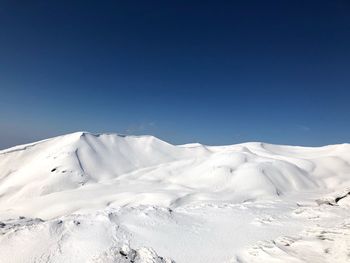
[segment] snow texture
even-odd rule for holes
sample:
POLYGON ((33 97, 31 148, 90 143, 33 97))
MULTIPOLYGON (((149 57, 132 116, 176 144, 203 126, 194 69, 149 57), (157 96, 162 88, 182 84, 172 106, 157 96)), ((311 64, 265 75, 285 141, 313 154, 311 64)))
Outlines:
POLYGON ((208 146, 199 144, 173 145, 151 136, 127 136, 115 134, 93 134, 86 132, 78 132, 0 151, 0 262, 198 262, 335 262, 349 262, 350 232, 349 224, 350 174, 350 144, 315 147, 282 146, 256 142, 225 146, 208 146))

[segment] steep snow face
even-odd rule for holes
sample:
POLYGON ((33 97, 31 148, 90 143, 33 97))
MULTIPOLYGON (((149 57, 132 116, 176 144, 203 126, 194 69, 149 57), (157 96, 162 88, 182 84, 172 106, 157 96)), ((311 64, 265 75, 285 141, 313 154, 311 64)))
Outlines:
MULTIPOLYGON (((55 138, 32 144, 16 147, 0 152, 1 178, 10 177, 12 182, 16 176, 22 182, 29 178, 31 182, 36 178, 43 180, 49 180, 54 178, 53 174, 61 173, 66 175, 56 176, 56 186, 60 183, 65 184, 64 189, 69 188, 74 188, 82 184, 89 182, 99 182, 108 179, 112 179, 128 172, 134 171, 141 168, 153 166, 162 163, 173 161, 190 156, 190 152, 185 149, 181 149, 166 143, 151 136, 144 136, 140 137, 102 134, 103 135, 95 135, 81 132, 55 138)), ((51 181, 47 181, 45 185, 51 185, 51 181)))
POLYGON ((314 148, 281 146, 259 143, 249 143, 227 146, 210 147, 198 144, 175 146, 151 136, 125 136, 114 134, 102 134, 96 135, 84 132, 79 132, 30 144, 14 147, 0 152, 0 214, 5 215, 39 216, 45 218, 51 218, 80 210, 102 208, 108 206, 134 205, 143 204, 176 207, 201 201, 223 200, 237 202, 255 200, 260 197, 277 197, 296 191, 313 190, 322 188, 331 190, 340 185, 348 185, 350 170, 350 146, 346 144, 314 148))
MULTIPOLYGON (((31 144, 16 147, 0 152, 0 191, 1 201, 6 200, 12 202, 43 196, 75 189, 83 190, 82 186, 91 186, 115 179, 124 174, 161 164, 175 161, 179 159, 190 158, 192 154, 205 155, 207 151, 203 150, 190 151, 171 145, 151 136, 124 136, 113 134, 106 134, 96 135, 80 132, 31 144)), ((89 199, 97 197, 93 195, 89 199)), ((91 203, 91 200, 84 200, 91 203)))

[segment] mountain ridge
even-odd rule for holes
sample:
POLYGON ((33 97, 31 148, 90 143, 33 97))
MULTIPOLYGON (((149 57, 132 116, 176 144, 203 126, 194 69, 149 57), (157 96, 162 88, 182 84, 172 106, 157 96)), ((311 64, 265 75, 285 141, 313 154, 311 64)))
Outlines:
POLYGON ((167 206, 181 206, 202 200, 213 201, 223 198, 229 202, 241 202, 245 200, 256 200, 260 198, 277 198, 282 195, 308 190, 327 189, 331 190, 340 185, 349 184, 350 162, 350 154, 349 145, 345 144, 310 148, 306 147, 284 146, 254 142, 223 146, 208 146, 199 144, 181 145, 172 145, 153 136, 127 136, 115 134, 94 134, 86 132, 77 132, 29 144, 17 146, 0 152, 0 204, 3 212, 13 214, 21 211, 27 215, 35 214, 48 217, 59 215, 65 211, 64 204, 67 196, 71 196, 72 207, 68 206, 67 211, 87 208, 93 199, 97 207, 104 207, 108 204, 119 205, 145 204, 167 206), (54 213, 46 206, 50 199, 51 206, 61 207, 54 213), (36 209, 27 209, 25 203, 34 205, 36 209), (94 198, 95 192, 100 193, 98 198, 94 198))

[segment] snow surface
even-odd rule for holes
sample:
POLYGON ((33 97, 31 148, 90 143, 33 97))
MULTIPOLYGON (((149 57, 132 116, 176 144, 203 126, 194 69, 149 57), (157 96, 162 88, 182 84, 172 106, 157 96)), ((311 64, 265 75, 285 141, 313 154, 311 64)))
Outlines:
POLYGON ((350 215, 350 144, 316 147, 281 146, 255 142, 226 146, 208 146, 199 144, 171 145, 152 136, 128 136, 113 134, 93 134, 85 132, 78 132, 0 151, 0 262, 213 262, 350 262, 350 223, 347 219, 350 215))

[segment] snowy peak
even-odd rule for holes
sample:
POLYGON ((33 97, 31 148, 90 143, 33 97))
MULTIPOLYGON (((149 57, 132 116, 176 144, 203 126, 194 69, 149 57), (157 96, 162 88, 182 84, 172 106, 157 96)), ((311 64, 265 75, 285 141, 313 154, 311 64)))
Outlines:
POLYGON ((8 212, 21 210, 23 214, 26 209, 26 202, 31 202, 37 209, 30 209, 41 215, 58 215, 65 212, 90 207, 92 202, 96 207, 115 205, 152 204, 164 206, 181 206, 201 200, 211 200, 222 199, 232 202, 238 202, 265 197, 277 197, 297 191, 311 190, 320 188, 331 189, 340 185, 348 185, 350 180, 350 152, 348 144, 312 148, 274 145, 263 143, 248 143, 226 146, 206 146, 199 144, 191 144, 176 146, 150 136, 129 136, 114 134, 93 134, 86 132, 78 132, 12 148, 0 152, 0 206, 8 212), (55 212, 48 211, 47 202, 55 212), (69 201, 73 206, 66 206, 69 201))

